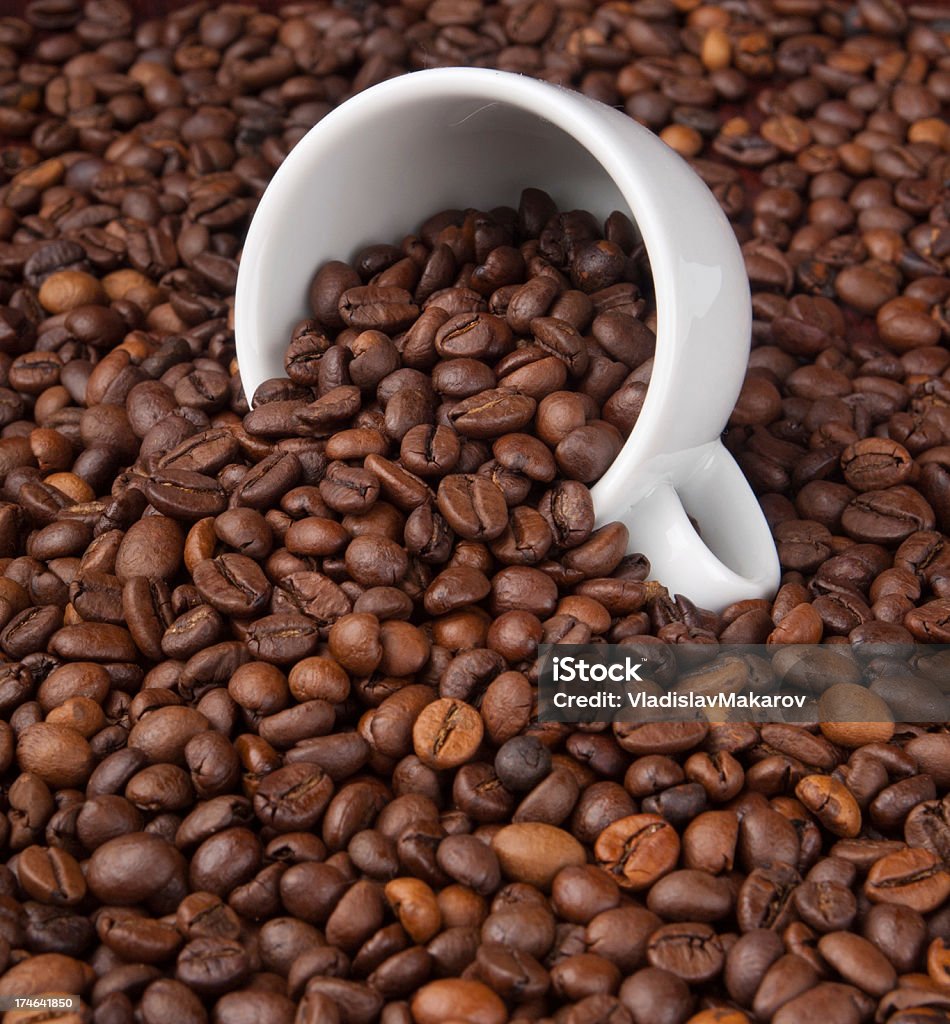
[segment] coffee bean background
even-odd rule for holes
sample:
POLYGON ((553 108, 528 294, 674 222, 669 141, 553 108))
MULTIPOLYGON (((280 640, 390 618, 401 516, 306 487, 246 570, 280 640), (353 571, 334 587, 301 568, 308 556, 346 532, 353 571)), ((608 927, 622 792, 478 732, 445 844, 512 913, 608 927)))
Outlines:
POLYGON ((542 639, 793 643, 950 640, 950 420, 947 415, 950 18, 938 4, 785 0, 484 3, 480 0, 189 6, 36 0, 0 17, 0 976, 0 995, 80 992, 81 1013, 43 1018, 104 1024, 374 1024, 555 1020, 559 1024, 843 1024, 950 1020, 950 741, 944 713, 921 725, 920 707, 943 709, 942 683, 909 696, 905 679, 877 696, 915 720, 815 726, 682 723, 575 728, 533 722, 533 651, 542 639), (481 219, 449 214, 425 236, 387 240, 323 274, 310 296, 315 320, 288 340, 287 381, 265 384, 252 414, 234 362, 232 297, 242 237, 259 195, 290 146, 346 96, 408 69, 461 64, 504 68, 572 86, 629 112, 689 159, 723 205, 742 244, 753 292, 754 348, 745 385, 725 436, 771 520, 785 574, 777 598, 710 613, 661 588, 615 526, 590 537, 588 483, 598 476, 597 442, 629 429, 649 379, 649 282, 619 218, 591 233, 580 214, 530 219, 541 197, 481 219), (618 270, 642 291, 619 312, 587 306, 618 270), (531 282, 514 307, 502 290, 520 256, 531 282), (576 264, 579 224, 584 244, 605 238, 618 247, 576 264), (515 358, 497 315, 536 350, 515 358), (461 301, 446 312, 426 281, 461 301), (488 306, 467 330, 472 292, 488 306), (591 363, 605 392, 589 406, 591 363), (540 245, 522 253, 511 231, 540 245), (548 392, 567 392, 539 415, 548 392))

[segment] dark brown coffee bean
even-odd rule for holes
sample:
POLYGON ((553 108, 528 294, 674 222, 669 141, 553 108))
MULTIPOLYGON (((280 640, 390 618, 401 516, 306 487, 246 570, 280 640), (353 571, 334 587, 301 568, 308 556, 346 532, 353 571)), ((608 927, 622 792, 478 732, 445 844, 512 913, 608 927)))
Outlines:
POLYGON ((689 922, 689 923, 662 925, 651 937, 646 951, 650 965, 667 971, 693 984, 709 980, 721 971, 724 961, 724 953, 717 934, 708 924, 689 922))
POLYGON ((379 484, 375 476, 368 470, 347 466, 339 461, 329 465, 324 478, 320 483, 320 493, 326 503, 335 511, 342 513, 356 513, 363 512, 370 508, 379 495, 379 484))
POLYGON ((208 475, 213 474, 235 459, 239 450, 238 442, 231 432, 223 429, 205 431, 188 438, 167 453, 163 453, 158 468, 182 470, 208 475))
POLYGON ((871 490, 853 500, 842 515, 842 526, 854 539, 864 542, 891 544, 902 541, 914 531, 932 529, 935 521, 933 511, 919 493, 902 485, 883 490, 871 490))
POLYGON ((539 510, 546 520, 558 545, 565 548, 574 548, 586 541, 593 529, 594 521, 593 505, 588 489, 581 484, 574 481, 562 481, 544 495, 539 505, 539 510))
POLYGON ((419 312, 409 293, 399 287, 384 287, 369 285, 350 288, 343 292, 338 303, 339 315, 347 326, 363 330, 378 330, 388 333, 395 333, 408 327, 416 318, 419 312))
POLYGON ((742 884, 737 897, 736 917, 742 931, 764 928, 781 928, 790 921, 792 914, 790 903, 793 891, 800 878, 794 869, 783 864, 769 869, 754 869, 742 884))
POLYGON ((422 424, 410 428, 403 436, 400 449, 400 462, 411 472, 423 477, 444 475, 451 472, 457 465, 461 449, 457 433, 448 427, 422 424))
POLYGON ((319 640, 319 629, 315 620, 306 615, 291 613, 278 613, 254 621, 248 629, 246 643, 253 657, 279 665, 292 664, 310 655, 316 650, 319 640))
POLYGON ((542 350, 562 360, 566 365, 571 376, 579 377, 583 375, 589 365, 589 353, 583 340, 575 327, 566 321, 551 316, 532 319, 529 326, 532 334, 542 350))
POLYGON ((859 936, 840 931, 823 935, 818 944, 819 952, 845 980, 880 998, 896 984, 896 973, 887 958, 867 940, 859 936))
POLYGON ((262 821, 279 831, 287 832, 309 829, 319 821, 332 795, 333 787, 329 777, 316 765, 302 763, 288 766, 270 774, 261 782, 254 796, 254 811, 262 821))
POLYGON ((675 871, 656 882, 650 890, 647 902, 652 911, 668 921, 695 921, 712 922, 727 916, 733 906, 733 893, 724 880, 711 877, 703 871, 691 870, 675 871))
POLYGON ((688 984, 676 975, 659 968, 646 967, 637 971, 624 981, 619 992, 619 1000, 637 1024, 645 1024, 649 1020, 668 1024, 685 1021, 690 1014, 693 1006, 693 998, 688 984))
POLYGON ((877 490, 903 484, 912 472, 912 461, 910 455, 903 446, 883 439, 868 438, 846 448, 841 457, 842 467, 847 483, 859 491, 877 490))
POLYGON ((110 840, 95 850, 90 860, 86 880, 91 892, 104 903, 116 905, 131 905, 154 900, 169 886, 175 887, 184 870, 184 860, 174 848, 157 836, 145 832, 129 834, 110 840))
POLYGON ((200 561, 193 569, 195 584, 204 600, 221 613, 238 616, 248 616, 261 609, 266 605, 271 593, 270 585, 257 563, 244 555, 225 553, 217 558, 200 561))
POLYGON ((870 908, 862 927, 862 934, 891 960, 897 970, 902 971, 907 967, 916 963, 926 943, 926 927, 920 914, 908 907, 897 903, 878 903, 870 908))
POLYGON ((251 971, 246 951, 241 944, 233 940, 212 938, 195 938, 185 946, 178 955, 176 966, 176 978, 198 994, 209 996, 218 996, 240 984, 251 971))
POLYGON ((54 847, 47 849, 33 845, 22 851, 18 858, 17 875, 19 883, 31 897, 41 903, 59 906, 73 906, 82 902, 86 892, 86 883, 78 864, 68 852, 54 847))
POLYGON ((731 997, 744 1006, 751 1005, 770 967, 782 958, 784 947, 780 938, 775 932, 766 930, 751 930, 741 936, 727 952, 724 973, 725 986, 731 997))
POLYGON ((122 582, 137 575, 168 580, 176 573, 181 562, 184 540, 184 533, 175 521, 164 516, 150 516, 132 525, 124 535, 115 557, 115 573, 122 582))
POLYGON ((923 913, 929 912, 945 898, 944 891, 950 884, 950 877, 942 867, 938 857, 928 850, 909 848, 883 856, 872 865, 865 884, 865 892, 874 903, 898 903, 923 913))
POLYGON ((280 497, 293 487, 299 479, 302 471, 301 461, 292 453, 277 451, 265 457, 241 477, 229 500, 231 507, 248 507, 258 509, 271 507, 276 504, 280 497))
POLYGON ((467 313, 450 317, 437 331, 435 337, 435 350, 443 359, 467 358, 492 362, 502 357, 514 346, 512 332, 505 320, 488 313, 467 313))
POLYGON ((95 762, 95 757, 85 737, 71 727, 44 722, 35 722, 22 731, 19 737, 16 749, 16 761, 22 770, 33 773, 49 785, 57 788, 82 786, 88 779, 95 762))
POLYGON ((472 540, 493 540, 503 532, 507 524, 507 504, 501 491, 494 483, 482 477, 467 475, 451 475, 444 478, 440 484, 437 497, 439 510, 453 530, 462 537, 472 540))
POLYGON ((613 461, 622 446, 622 440, 616 428, 608 423, 592 423, 575 429, 560 442, 555 451, 558 466, 564 476, 571 480, 578 480, 584 483, 592 483, 600 478, 613 461))
POLYGON ((484 391, 462 400, 450 409, 447 419, 455 430, 466 437, 477 439, 489 439, 520 430, 526 426, 534 415, 536 404, 533 399, 510 388, 499 388, 484 391))

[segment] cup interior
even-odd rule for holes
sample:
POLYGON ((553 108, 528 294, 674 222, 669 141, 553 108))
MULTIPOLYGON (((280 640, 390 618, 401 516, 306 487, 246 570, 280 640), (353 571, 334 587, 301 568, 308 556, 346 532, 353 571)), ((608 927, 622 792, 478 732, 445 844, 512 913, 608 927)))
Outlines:
MULTIPOLYGON (((260 381, 283 374, 282 356, 294 324, 308 313, 306 298, 310 280, 320 264, 331 259, 351 259, 364 245, 385 240, 396 242, 434 212, 446 208, 516 206, 522 189, 529 186, 546 190, 562 210, 585 208, 603 220, 615 209, 633 215, 618 186, 597 159, 567 131, 529 109, 485 97, 476 90, 468 94, 418 93, 412 104, 393 106, 382 90, 378 102, 351 103, 329 115, 280 168, 261 203, 253 225, 254 245, 246 247, 238 291, 239 330, 249 342, 240 349, 242 375, 249 397, 260 381)), ((573 96, 564 105, 565 118, 578 117, 573 96)), ((556 104, 558 91, 549 89, 556 104)), ((356 99, 370 101, 370 93, 356 99)))

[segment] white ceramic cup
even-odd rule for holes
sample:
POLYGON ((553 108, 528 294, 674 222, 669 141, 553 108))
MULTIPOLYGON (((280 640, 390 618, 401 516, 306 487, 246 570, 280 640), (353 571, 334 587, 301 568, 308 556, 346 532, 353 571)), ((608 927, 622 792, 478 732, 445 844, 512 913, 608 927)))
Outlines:
POLYGON ((652 376, 639 419, 621 453, 592 491, 598 524, 620 519, 630 530, 629 550, 647 554, 654 578, 705 607, 718 610, 738 600, 771 596, 779 582, 779 566, 773 540, 756 498, 720 437, 743 382, 750 346, 750 296, 743 262, 729 223, 701 179, 663 141, 622 113, 574 92, 514 74, 482 69, 454 68, 422 71, 398 77, 358 94, 327 115, 289 154, 262 197, 244 245, 237 286, 235 318, 238 359, 246 392, 250 397, 263 380, 284 374, 283 357, 293 325, 307 314, 308 284, 321 262, 349 258, 368 243, 399 239, 434 212, 444 208, 516 205, 523 187, 546 189, 562 210, 583 208, 604 219, 614 209, 630 214, 641 234, 652 269, 657 305, 657 344, 652 376))

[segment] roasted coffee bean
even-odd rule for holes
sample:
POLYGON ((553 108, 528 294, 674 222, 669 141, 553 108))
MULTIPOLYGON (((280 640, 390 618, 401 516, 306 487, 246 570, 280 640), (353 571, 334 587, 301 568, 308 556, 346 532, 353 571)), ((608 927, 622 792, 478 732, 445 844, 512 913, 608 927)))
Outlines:
POLYGON ((310 828, 320 819, 333 793, 332 782, 319 766, 301 763, 287 766, 269 774, 258 786, 254 796, 254 811, 262 821, 280 832, 299 831, 310 828))
POLYGON ((585 542, 589 538, 594 526, 593 506, 587 489, 574 481, 563 481, 546 493, 539 505, 539 510, 546 520, 558 545, 565 548, 574 548, 585 542))
POLYGON ((861 827, 861 811, 852 794, 843 784, 831 776, 808 776, 799 782, 796 788, 796 794, 805 806, 819 817, 823 825, 836 835, 848 837, 853 837, 859 834, 861 827))
POLYGON ((403 330, 413 322, 418 314, 418 307, 413 304, 409 293, 400 288, 368 285, 347 289, 340 297, 338 305, 339 315, 347 326, 363 331, 372 329, 393 333, 403 330))
POLYGON ((420 760, 434 768, 452 768, 465 763, 473 756, 481 741, 483 733, 483 725, 480 717, 474 709, 464 702, 450 698, 444 698, 426 705, 417 718, 412 733, 414 751, 420 760))
POLYGON ((439 487, 437 499, 439 509, 451 528, 461 537, 471 540, 492 540, 501 535, 507 524, 507 506, 503 494, 496 484, 486 478, 468 475, 451 475, 444 478, 439 487))
POLYGON ((221 613, 238 616, 252 614, 266 606, 271 592, 270 584, 257 564, 247 556, 226 552, 217 558, 203 560, 193 567, 195 585, 205 601, 221 613))
POLYGON ((897 977, 893 967, 885 956, 867 940, 859 936, 836 930, 821 937, 818 944, 818 950, 824 958, 845 980, 879 998, 896 985, 897 977))
POLYGON ((884 856, 874 862, 869 871, 864 891, 872 901, 878 903, 898 903, 923 913, 929 912, 945 899, 944 891, 950 889, 950 877, 935 854, 926 849, 909 848, 884 856))
POLYGON ((161 512, 179 520, 195 520, 223 512, 227 504, 227 496, 222 487, 213 478, 186 470, 166 469, 149 478, 145 486, 145 493, 152 505, 161 512))
POLYGON ((535 400, 510 388, 498 388, 484 391, 460 401, 449 410, 448 419, 451 426, 464 437, 481 440, 496 438, 522 429, 532 420, 536 406, 535 400))
POLYGON ((649 890, 648 905, 652 911, 667 920, 712 922, 727 916, 733 904, 733 895, 725 880, 709 876, 706 872, 694 870, 673 871, 661 879, 649 890))
POLYGON ((34 845, 22 851, 19 856, 17 875, 19 883, 30 896, 41 903, 62 906, 73 906, 81 903, 86 891, 86 883, 78 864, 70 854, 58 848, 45 849, 34 845))
POLYGON ((614 876, 622 887, 639 890, 647 888, 673 868, 679 855, 680 843, 675 830, 663 819, 655 814, 631 815, 614 822, 601 833, 595 845, 595 852, 599 863, 614 876))
POLYGON ((519 736, 507 741, 499 749, 494 762, 495 771, 503 785, 511 791, 528 791, 546 776, 551 768, 551 754, 534 736, 519 736))
POLYGON ((657 1021, 663 1024, 685 1021, 690 1014, 693 1006, 693 998, 688 984, 676 975, 660 968, 646 967, 625 979, 619 991, 620 1002, 636 1024, 644 1024, 648 1021, 657 1021))
POLYGON ((688 982, 697 983, 709 980, 721 971, 724 961, 724 953, 718 935, 708 924, 689 923, 663 925, 652 935, 647 948, 648 960, 652 966, 668 971, 688 982))
POLYGON ((858 491, 883 489, 904 483, 912 472, 912 460, 908 451, 900 445, 881 439, 870 438, 857 442, 845 449, 841 456, 842 467, 846 482, 858 491))
POLYGON ((584 863, 584 852, 577 840, 564 830, 544 823, 526 822, 506 826, 496 833, 492 841, 492 847, 497 856, 504 874, 515 881, 548 889, 559 872, 567 867, 584 863))

